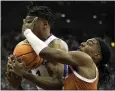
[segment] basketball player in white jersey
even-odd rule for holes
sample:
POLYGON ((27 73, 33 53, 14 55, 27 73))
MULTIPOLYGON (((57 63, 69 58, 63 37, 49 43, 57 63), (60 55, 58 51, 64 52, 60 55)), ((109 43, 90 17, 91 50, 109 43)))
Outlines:
MULTIPOLYGON (((23 25, 22 30, 24 27, 24 25, 29 25, 29 22, 30 24, 37 15, 38 19, 35 24, 32 30, 33 30, 33 33, 42 40, 48 45, 53 48, 60 49, 64 51, 68 52, 68 47, 66 43, 62 40, 58 38, 51 34, 50 33, 50 29, 52 26, 53 21, 54 23, 54 16, 49 8, 45 6, 41 6, 37 7, 37 6, 30 10, 30 11, 27 16, 23 21, 24 24, 23 25)), ((60 89, 61 91, 63 84, 63 74, 64 76, 67 72, 66 71, 64 75, 64 70, 68 71, 67 70, 67 68, 66 70, 67 65, 64 65, 60 63, 54 62, 53 63, 48 61, 44 60, 42 65, 37 68, 38 69, 34 69, 30 72, 32 72, 34 78, 34 74, 35 75, 41 76, 40 83, 38 82, 35 84, 39 83, 39 87, 36 88, 40 89, 60 89)), ((16 76, 18 78, 15 78, 15 76, 17 74, 11 73, 7 70, 6 75, 7 73, 7 79, 12 88, 17 89, 22 89, 22 86, 19 84, 21 84, 21 80, 20 76, 16 76)))

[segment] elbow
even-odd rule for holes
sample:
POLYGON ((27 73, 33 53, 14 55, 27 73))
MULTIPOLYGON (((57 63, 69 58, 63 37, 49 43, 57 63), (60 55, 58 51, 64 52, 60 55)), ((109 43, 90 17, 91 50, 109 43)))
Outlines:
POLYGON ((62 88, 64 84, 63 83, 63 80, 64 82, 63 77, 57 77, 55 78, 57 85, 57 86, 59 89, 63 89, 62 88))
POLYGON ((65 82, 61 81, 60 82, 60 86, 61 90, 64 84, 63 83, 65 82))
POLYGON ((55 90, 62 90, 63 84, 63 80, 59 79, 57 79, 57 87, 56 85, 55 90))
POLYGON ((62 89, 63 85, 63 79, 57 79, 58 81, 58 83, 62 89))

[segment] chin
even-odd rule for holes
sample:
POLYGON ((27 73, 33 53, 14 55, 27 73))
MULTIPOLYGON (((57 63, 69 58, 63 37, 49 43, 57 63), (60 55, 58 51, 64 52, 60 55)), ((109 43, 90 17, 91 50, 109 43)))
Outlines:
POLYGON ((79 47, 79 50, 82 51, 83 51, 82 47, 79 47))
POLYGON ((79 51, 81 51, 81 48, 79 47, 76 49, 79 51))

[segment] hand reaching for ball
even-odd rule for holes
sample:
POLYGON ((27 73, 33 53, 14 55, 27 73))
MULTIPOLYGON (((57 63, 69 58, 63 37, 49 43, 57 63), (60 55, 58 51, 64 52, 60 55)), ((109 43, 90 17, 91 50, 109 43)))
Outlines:
POLYGON ((13 72, 9 72, 11 71, 9 70, 13 68, 10 66, 8 65, 10 65, 12 60, 11 60, 13 56, 11 55, 8 57, 7 70, 5 74, 6 74, 6 79, 8 83, 8 87, 15 88, 13 89, 18 89, 21 84, 22 80, 21 76, 18 75, 13 72))
POLYGON ((16 75, 23 76, 24 72, 26 71, 26 67, 24 63, 25 62, 19 63, 20 62, 18 61, 23 59, 18 59, 17 57, 13 55, 13 59, 9 59, 12 61, 7 65, 12 68, 8 71, 11 72, 18 74, 16 75))

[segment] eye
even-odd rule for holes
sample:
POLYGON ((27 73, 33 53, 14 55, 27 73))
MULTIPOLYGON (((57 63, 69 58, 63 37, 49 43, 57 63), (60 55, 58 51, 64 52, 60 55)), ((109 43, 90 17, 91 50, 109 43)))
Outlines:
POLYGON ((90 41, 87 41, 88 46, 89 45, 90 45, 94 44, 90 41))
POLYGON ((90 40, 89 43, 91 46, 93 44, 90 40))

